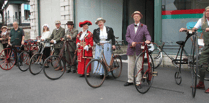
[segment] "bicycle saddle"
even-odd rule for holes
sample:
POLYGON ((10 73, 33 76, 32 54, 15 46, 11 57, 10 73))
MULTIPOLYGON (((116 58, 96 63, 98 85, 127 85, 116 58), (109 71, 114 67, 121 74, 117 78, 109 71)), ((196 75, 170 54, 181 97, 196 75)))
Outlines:
POLYGON ((184 45, 185 42, 183 41, 177 41, 176 43, 180 45, 184 45))

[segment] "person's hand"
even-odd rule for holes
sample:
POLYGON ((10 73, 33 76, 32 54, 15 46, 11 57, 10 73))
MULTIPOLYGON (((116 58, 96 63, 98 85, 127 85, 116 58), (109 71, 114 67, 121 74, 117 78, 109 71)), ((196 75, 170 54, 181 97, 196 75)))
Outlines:
POLYGON ((64 41, 64 38, 61 38, 61 41, 64 41))
POLYGON ((67 35, 67 38, 72 39, 71 36, 67 35))
POLYGON ((22 41, 21 44, 24 45, 24 41, 22 41))
POLYGON ((84 50, 88 51, 89 49, 90 48, 86 45, 84 48, 84 50))
POLYGON ((44 39, 41 39, 41 41, 44 41, 44 39))
POLYGON ((50 43, 54 43, 54 40, 51 40, 50 43))
POLYGON ((209 32, 209 28, 205 28, 207 29, 204 31, 209 32))
POLYGON ((9 43, 8 41, 8 45, 11 45, 10 41, 9 43))
POLYGON ((150 44, 151 42, 148 40, 145 41, 146 44, 150 44))
POLYGON ((184 32, 182 31, 188 30, 186 28, 182 28, 178 31, 180 32, 184 32))
POLYGON ((112 45, 112 49, 116 49, 115 45, 112 45))
POLYGON ((136 42, 132 42, 132 47, 135 47, 136 46, 136 42))
POLYGON ((80 43, 79 44, 78 42, 77 47, 80 47, 80 43))

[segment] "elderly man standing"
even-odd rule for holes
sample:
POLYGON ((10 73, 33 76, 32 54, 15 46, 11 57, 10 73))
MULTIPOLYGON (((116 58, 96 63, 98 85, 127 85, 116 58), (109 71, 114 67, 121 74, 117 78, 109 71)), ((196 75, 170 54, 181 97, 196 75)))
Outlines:
MULTIPOLYGON (((132 17, 134 20, 136 22, 128 26, 126 36, 126 40, 128 43, 127 56, 128 54, 128 81, 123 85, 126 86, 133 85, 133 75, 135 63, 136 57, 140 54, 141 50, 141 45, 139 44, 135 44, 138 42, 143 42, 145 36, 146 40, 145 43, 149 44, 151 40, 151 37, 148 31, 147 26, 141 23, 140 22, 140 21, 143 16, 139 11, 135 11, 132 15, 132 17)), ((140 85, 140 82, 141 78, 138 78, 136 82, 136 85, 140 85)), ((142 57, 140 57, 138 62, 141 63, 142 61, 142 57)), ((141 67, 141 65, 137 65, 137 68, 140 69, 141 67)), ((138 74, 141 75, 141 73, 138 74)), ((137 76, 140 77, 142 76, 137 76)))
MULTIPOLYGON (((18 27, 18 23, 16 22, 14 22, 13 25, 13 29, 11 29, 10 34, 10 36, 8 40, 8 44, 11 45, 12 44, 14 46, 19 46, 24 44, 24 37, 25 37, 23 29, 22 29, 18 27)), ((15 51, 15 52, 16 58, 17 56, 17 51, 15 51)), ((16 59, 17 62, 17 58, 16 59)))
MULTIPOLYGON (((66 38, 70 40, 69 44, 71 45, 69 48, 70 54, 67 53, 69 52, 65 52, 66 57, 68 61, 71 60, 73 60, 75 49, 76 51, 76 37, 78 33, 78 30, 74 28, 74 24, 73 21, 69 21, 65 24, 67 24, 68 29, 65 35, 66 38)), ((69 70, 67 71, 68 73, 71 72, 71 69, 73 73, 76 73, 76 67, 74 66, 73 65, 70 69, 70 66, 68 66, 69 70)))
MULTIPOLYGON (((63 43, 61 40, 65 35, 65 29, 61 27, 61 22, 57 20, 58 21, 55 21, 56 28, 53 30, 52 34, 49 39, 52 40, 49 42, 54 44, 54 50, 55 48, 54 55, 59 55, 60 51, 61 47, 62 49, 63 43)), ((63 68, 59 67, 54 70, 58 70, 62 69, 65 70, 63 68)))

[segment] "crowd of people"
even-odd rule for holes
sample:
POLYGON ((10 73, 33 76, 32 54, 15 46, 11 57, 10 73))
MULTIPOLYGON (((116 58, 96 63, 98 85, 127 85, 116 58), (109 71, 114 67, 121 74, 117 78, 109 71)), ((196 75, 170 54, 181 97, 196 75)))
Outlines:
MULTIPOLYGON (((68 72, 78 73, 82 78, 85 72, 85 68, 91 59, 89 57, 93 57, 93 52, 92 48, 95 41, 96 46, 94 58, 98 59, 100 57, 100 53, 103 45, 104 49, 104 55, 108 64, 109 64, 111 59, 112 49, 115 49, 115 37, 113 28, 109 27, 110 26, 105 26, 106 20, 100 17, 95 22, 96 25, 98 25, 98 28, 94 29, 93 33, 87 29, 92 25, 92 22, 87 20, 83 21, 79 23, 79 27, 83 30, 79 32, 78 30, 74 28, 74 22, 69 20, 66 24, 68 28, 65 33, 65 29, 61 27, 61 23, 59 20, 55 21, 56 28, 50 33, 49 25, 45 24, 43 26, 43 31, 41 39, 43 41, 47 39, 50 40, 50 43, 54 44, 54 55, 58 55, 63 45, 63 40, 68 39, 75 42, 70 42, 71 47, 69 48, 70 54, 65 51, 65 55, 67 59, 73 59, 75 50, 77 51, 77 59, 78 65, 76 68, 75 66, 68 70, 68 72), (112 48, 108 51, 107 48, 112 48), (110 40, 112 42, 106 42, 110 40)), ((128 43, 127 53, 128 59, 128 77, 127 82, 123 85, 126 86, 133 85, 133 74, 135 63, 134 65, 137 55, 139 55, 142 50, 140 49, 141 44, 137 44, 137 42, 144 42, 148 44, 151 43, 151 37, 148 30, 146 25, 141 23, 140 21, 143 17, 140 11, 135 11, 132 15, 134 22, 127 27, 126 40, 128 43)), ((0 48, 1 50, 6 48, 7 44, 11 45, 19 45, 24 44, 24 33, 23 29, 19 28, 17 22, 14 22, 13 25, 14 28, 8 33, 6 25, 1 28, 2 32, 0 35, 0 39, 1 43, 0 48)), ((200 80, 197 86, 200 90, 205 88, 204 83, 205 72, 208 67, 208 51, 209 37, 207 32, 204 32, 204 38, 205 48, 201 56, 200 61, 202 65, 207 65, 200 70, 200 80)), ((202 20, 201 18, 193 29, 196 30, 200 27, 205 28, 209 32, 209 7, 206 7, 203 18, 202 20)), ((142 73, 138 73, 139 77, 136 81, 136 85, 140 86, 141 78, 142 73)), ((50 48, 45 48, 44 52, 45 58, 49 56, 50 48)), ((138 61, 137 69, 140 69, 142 65, 142 56, 138 61)), ((91 67, 89 67, 87 71, 89 73, 86 75, 90 75, 91 67)), ((103 75, 102 75, 104 71, 99 71, 102 79, 103 75)), ((63 68, 59 67, 54 70, 63 70, 63 68)), ((186 28, 181 28, 180 31, 186 30, 186 28)), ((209 89, 204 92, 209 93, 209 89)), ((49 67, 46 64, 45 67, 49 67)), ((90 65, 93 66, 95 65, 90 65)))

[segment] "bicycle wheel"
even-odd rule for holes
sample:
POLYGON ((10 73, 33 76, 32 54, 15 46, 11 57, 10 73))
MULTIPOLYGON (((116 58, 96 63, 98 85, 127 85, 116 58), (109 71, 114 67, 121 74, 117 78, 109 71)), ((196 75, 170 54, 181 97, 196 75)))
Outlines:
POLYGON ((16 56, 14 50, 13 50, 10 48, 6 48, 2 50, 0 54, 0 67, 4 70, 9 70, 13 68, 16 62, 16 56))
POLYGON ((36 54, 32 56, 30 60, 29 70, 31 74, 35 75, 39 74, 42 70, 43 67, 43 63, 42 54, 36 54))
POLYGON ((47 78, 52 80, 56 80, 62 77, 66 70, 66 66, 64 64, 63 60, 58 56, 50 56, 44 61, 44 65, 48 64, 47 65, 50 67, 48 68, 43 67, 43 69, 44 73, 47 78), (59 68, 61 69, 58 69, 59 68))
POLYGON ((17 61, 18 65, 17 65, 19 69, 23 72, 27 71, 29 69, 30 59, 30 54, 29 56, 28 52, 25 51, 21 52, 18 56, 18 63, 17 61))
POLYGON ((118 78, 121 74, 122 70, 122 61, 120 56, 119 55, 115 55, 114 57, 113 66, 113 71, 111 71, 111 73, 114 78, 118 78))
POLYGON ((176 72, 174 76, 176 84, 179 85, 181 84, 182 80, 181 73, 180 72, 176 72))
POLYGON ((198 66, 199 68, 198 61, 198 56, 199 58, 198 54, 199 54, 198 50, 198 46, 196 42, 196 37, 193 37, 193 41, 192 45, 193 43, 192 48, 191 59, 189 63, 190 69, 191 69, 192 83, 192 87, 191 85, 192 89, 192 97, 194 98, 196 94, 196 90, 197 80, 198 66))
POLYGON ((135 63, 134 74, 133 79, 134 77, 134 84, 138 92, 142 94, 146 93, 150 88, 152 84, 154 77, 154 70, 152 57, 149 54, 149 61, 147 58, 147 62, 144 57, 145 56, 145 52, 142 52, 137 58, 135 63))
POLYGON ((97 88, 101 86, 103 83, 106 77, 106 72, 107 74, 104 64, 98 59, 92 59, 87 65, 85 69, 85 79, 88 85, 93 88, 97 88), (90 76, 86 75, 89 74, 90 74, 90 76))
POLYGON ((161 64, 162 62, 162 58, 163 54, 161 50, 159 49, 161 48, 156 48, 154 51, 153 50, 151 55, 153 59, 154 65, 154 69, 158 68, 161 64))

